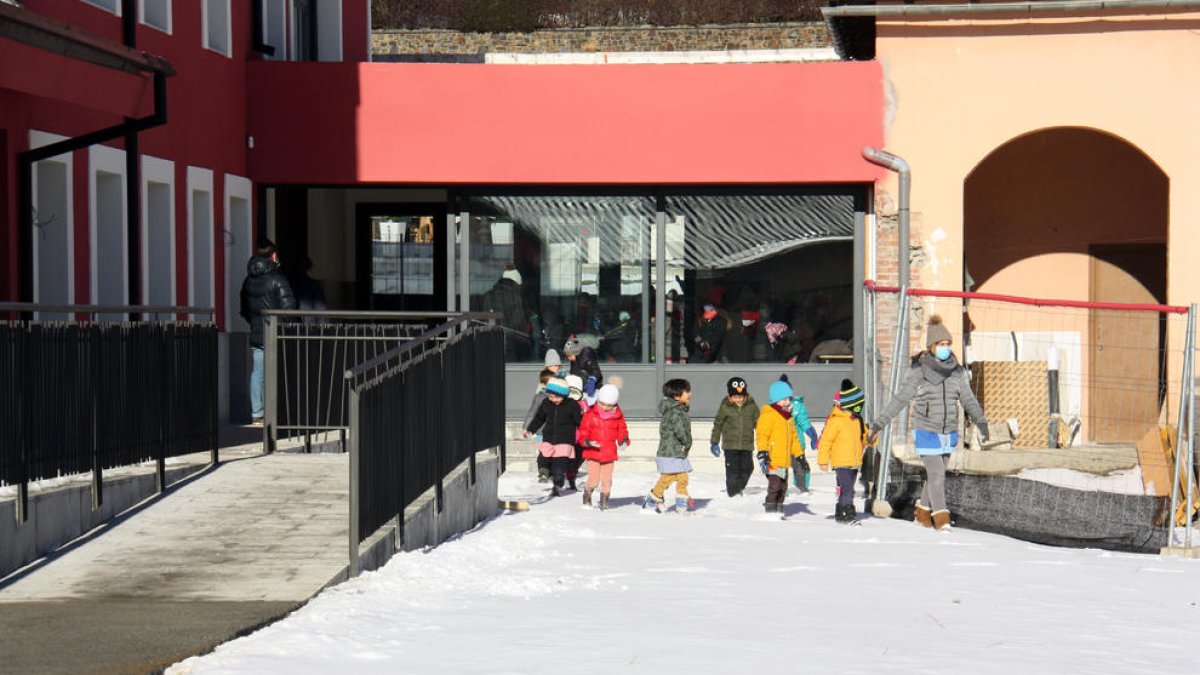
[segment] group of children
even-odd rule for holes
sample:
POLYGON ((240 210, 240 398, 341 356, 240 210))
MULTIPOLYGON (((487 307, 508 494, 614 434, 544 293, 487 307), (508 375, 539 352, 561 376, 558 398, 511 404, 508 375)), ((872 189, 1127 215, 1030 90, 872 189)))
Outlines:
MULTIPOLYGON (((764 507, 767 513, 781 513, 790 473, 795 486, 804 493, 809 490, 811 474, 805 451, 816 446, 820 468, 837 472, 837 522, 855 522, 854 488, 869 433, 862 416, 865 393, 849 380, 843 380, 819 439, 801 397, 796 396, 785 374, 768 388, 768 402, 759 409, 742 377, 731 378, 713 424, 710 449, 714 456, 725 455, 726 491, 731 498, 743 493, 754 470, 755 460, 769 482, 764 507)), ((525 421, 525 437, 537 436, 539 480, 552 482, 552 494, 559 497, 567 487, 575 489, 575 474, 581 461, 587 461, 587 479, 583 492, 583 505, 592 506, 594 489, 600 487, 599 508, 607 510, 614 466, 622 446, 629 446, 629 431, 619 405, 619 389, 611 382, 591 391, 602 378, 597 367, 586 383, 551 350, 547 355, 539 386, 525 421)), ((671 379, 664 384, 656 464, 659 477, 643 504, 660 512, 667 510, 666 491, 674 484, 676 511, 683 512, 695 508, 688 492, 688 474, 693 470, 688 457, 693 443, 689 411, 691 384, 685 379, 671 379)), ((565 349, 572 366, 578 359, 578 348, 569 340, 565 349)))

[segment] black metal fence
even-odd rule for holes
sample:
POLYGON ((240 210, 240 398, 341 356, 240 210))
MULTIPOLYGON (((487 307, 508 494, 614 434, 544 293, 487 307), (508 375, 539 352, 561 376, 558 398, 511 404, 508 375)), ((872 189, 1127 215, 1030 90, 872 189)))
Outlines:
POLYGON ((271 310, 263 313, 268 317, 264 329, 265 407, 264 440, 266 452, 273 452, 279 439, 303 437, 307 449, 311 450, 313 434, 338 431, 343 441, 345 431, 349 429, 349 386, 343 375, 347 370, 387 352, 418 336, 449 317, 450 313, 431 314, 414 312, 362 312, 327 310, 271 310))
MULTIPOLYGON (((209 450, 214 464, 218 459, 217 329, 213 323, 169 320, 124 322, 0 321, 0 484, 18 485, 21 520, 28 516, 28 482, 92 471, 94 508, 103 502, 103 470, 154 460, 158 462, 158 487, 164 487, 165 458, 209 450)), ((11 303, 0 305, 0 312, 56 311, 93 317, 102 314, 212 314, 212 309, 143 307, 106 308, 87 306, 54 307, 11 303)))
POLYGON ((411 341, 345 373, 350 387, 350 556, 351 576, 358 573, 358 549, 362 540, 393 519, 402 537, 404 509, 431 487, 435 490, 438 511, 443 508, 442 480, 456 465, 469 460, 470 481, 475 483, 475 453, 490 448, 500 448, 502 472, 504 467, 504 335, 491 313, 464 314, 425 333, 411 341))

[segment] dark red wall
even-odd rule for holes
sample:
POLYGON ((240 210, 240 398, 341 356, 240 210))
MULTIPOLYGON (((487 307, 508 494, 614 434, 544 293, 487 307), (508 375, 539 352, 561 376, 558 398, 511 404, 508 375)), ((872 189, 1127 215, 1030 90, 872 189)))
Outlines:
MULTIPOLYGON (((175 161, 176 171, 178 302, 187 303, 186 172, 189 165, 214 170, 214 254, 218 271, 223 268, 223 174, 247 176, 245 115, 246 107, 245 61, 250 57, 250 4, 243 1, 232 2, 232 57, 202 48, 200 2, 174 2, 172 35, 138 24, 137 49, 167 58, 178 74, 168 79, 168 124, 140 134, 140 153, 175 161)), ((146 115, 153 110, 150 79, 88 64, 0 38, 0 95, 0 129, 7 131, 9 169, 7 226, 4 238, 6 255, 4 295, 15 299, 18 285, 16 211, 16 153, 27 149, 29 129, 74 136, 122 122, 124 114, 146 115), (21 69, 8 69, 8 63, 21 63, 21 69)), ((122 38, 122 18, 77 0, 27 0, 25 9, 69 23, 75 28, 119 43, 122 38)), ((88 204, 88 150, 74 152, 76 300, 86 303, 89 297, 88 204)), ((216 274, 218 302, 223 296, 224 275, 216 274)), ((107 145, 122 149, 123 143, 115 140, 107 145)))

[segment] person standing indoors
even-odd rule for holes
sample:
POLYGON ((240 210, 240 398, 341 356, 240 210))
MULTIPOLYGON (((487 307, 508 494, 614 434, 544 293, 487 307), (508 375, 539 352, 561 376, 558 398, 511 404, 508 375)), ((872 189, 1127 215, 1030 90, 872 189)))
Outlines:
POLYGON ((927 479, 920 497, 914 505, 916 523, 924 527, 933 527, 940 531, 950 531, 951 515, 945 500, 945 475, 950 456, 959 443, 958 409, 960 405, 978 428, 981 442, 989 441, 988 421, 982 408, 972 391, 966 371, 951 350, 952 337, 938 315, 930 318, 927 330, 926 349, 913 355, 908 372, 899 389, 872 421, 868 444, 874 444, 878 434, 909 404, 913 404, 911 423, 913 427, 914 446, 926 469, 927 479))
POLYGON ((240 315, 250 326, 250 343, 252 355, 252 365, 249 388, 253 424, 261 426, 264 414, 264 328, 265 318, 262 312, 266 310, 288 310, 297 308, 297 301, 287 280, 280 270, 278 253, 273 242, 265 237, 257 242, 256 253, 247 263, 247 274, 240 291, 240 315))

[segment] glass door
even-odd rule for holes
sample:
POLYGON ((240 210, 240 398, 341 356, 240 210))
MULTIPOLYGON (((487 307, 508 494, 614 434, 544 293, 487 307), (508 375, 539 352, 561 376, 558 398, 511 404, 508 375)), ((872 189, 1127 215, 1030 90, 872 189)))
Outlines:
POLYGON ((445 204, 361 204, 358 215, 357 296, 359 309, 389 311, 446 311, 445 204))

